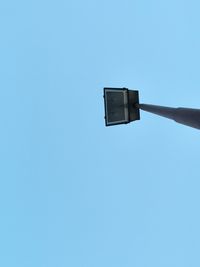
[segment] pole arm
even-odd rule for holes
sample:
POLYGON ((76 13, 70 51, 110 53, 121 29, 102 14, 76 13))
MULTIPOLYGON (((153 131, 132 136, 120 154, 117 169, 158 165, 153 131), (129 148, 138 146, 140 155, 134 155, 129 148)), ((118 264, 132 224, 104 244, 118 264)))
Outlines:
POLYGON ((200 109, 182 108, 184 107, 174 108, 161 106, 146 104, 137 104, 137 108, 141 109, 141 110, 156 114, 157 115, 171 119, 181 124, 198 129, 200 129, 200 109))

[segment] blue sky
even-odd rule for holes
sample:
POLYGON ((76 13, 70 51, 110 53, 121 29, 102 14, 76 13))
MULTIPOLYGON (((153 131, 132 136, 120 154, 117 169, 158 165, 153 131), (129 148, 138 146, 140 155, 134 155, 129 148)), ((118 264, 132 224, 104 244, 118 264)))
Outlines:
POLYGON ((1 145, 0 192, 0 265, 6 267, 64 267, 68 266, 73 267, 155 267, 200 266, 200 236, 199 189, 200 185, 199 164, 200 139, 199 131, 141 111, 141 121, 117 127, 104 127, 103 86, 137 88, 140 92, 140 101, 144 103, 199 108, 200 84, 199 67, 200 63, 199 1, 100 0, 15 1, 11 0, 0 2, 0 74, 1 145))

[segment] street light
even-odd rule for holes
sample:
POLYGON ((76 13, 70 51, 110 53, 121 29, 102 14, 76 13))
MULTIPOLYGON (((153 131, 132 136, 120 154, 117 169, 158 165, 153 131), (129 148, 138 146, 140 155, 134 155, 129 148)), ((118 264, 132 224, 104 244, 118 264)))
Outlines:
POLYGON ((132 121, 139 120, 140 118, 139 108, 135 106, 139 104, 139 95, 137 90, 129 90, 126 88, 104 88, 104 94, 105 116, 105 120, 106 126, 128 123, 132 121))
POLYGON ((126 88, 111 88, 105 87, 104 90, 105 121, 107 127, 108 126, 120 124, 129 123, 136 120, 140 120, 140 110, 147 111, 166 118, 171 119, 179 123, 198 129, 200 129, 200 109, 182 108, 175 108, 159 106, 156 105, 142 104, 139 103, 139 94, 138 90, 130 90, 126 88))

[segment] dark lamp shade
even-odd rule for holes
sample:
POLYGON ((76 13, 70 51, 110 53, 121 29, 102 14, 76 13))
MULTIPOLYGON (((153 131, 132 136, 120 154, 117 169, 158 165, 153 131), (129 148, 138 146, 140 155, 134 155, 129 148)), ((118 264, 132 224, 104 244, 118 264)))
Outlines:
POLYGON ((139 102, 138 95, 138 91, 131 91, 125 88, 104 88, 104 94, 105 116, 105 120, 106 126, 129 123, 131 121, 139 119, 139 109, 135 108, 135 104, 139 102))

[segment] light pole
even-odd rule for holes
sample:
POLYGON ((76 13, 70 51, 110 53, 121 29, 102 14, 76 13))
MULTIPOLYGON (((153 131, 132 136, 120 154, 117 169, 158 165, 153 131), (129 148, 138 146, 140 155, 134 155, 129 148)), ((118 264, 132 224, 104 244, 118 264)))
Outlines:
POLYGON ((200 109, 182 108, 183 107, 177 108, 165 107, 161 106, 145 104, 139 104, 139 92, 136 90, 130 90, 126 88, 110 88, 106 87, 108 88, 104 88, 104 96, 105 116, 105 120, 106 126, 116 125, 119 124, 128 123, 136 120, 140 120, 140 110, 147 111, 166 118, 171 119, 179 123, 198 129, 200 129, 200 109))

